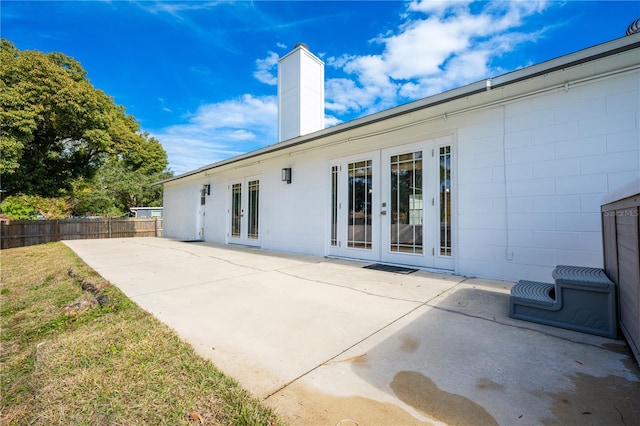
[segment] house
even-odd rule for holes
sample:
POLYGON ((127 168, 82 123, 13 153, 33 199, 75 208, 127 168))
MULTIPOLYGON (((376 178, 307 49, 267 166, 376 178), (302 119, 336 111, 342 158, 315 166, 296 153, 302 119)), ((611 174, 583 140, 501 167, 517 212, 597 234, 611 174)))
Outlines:
POLYGON ((131 207, 130 210, 133 217, 138 218, 162 218, 163 214, 163 207, 131 207))
POLYGON ((621 188, 640 184, 640 34, 633 34, 591 48, 324 129, 323 63, 301 44, 279 61, 279 142, 269 146, 185 173, 162 182, 164 186, 164 237, 261 247, 267 249, 409 266, 501 280, 546 280, 557 264, 603 267, 600 206, 604 197, 621 188))

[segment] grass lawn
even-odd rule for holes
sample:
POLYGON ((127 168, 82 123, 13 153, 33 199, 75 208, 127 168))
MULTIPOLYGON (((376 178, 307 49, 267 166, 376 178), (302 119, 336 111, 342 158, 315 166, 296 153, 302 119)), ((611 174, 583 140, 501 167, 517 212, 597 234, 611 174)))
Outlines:
POLYGON ((214 365, 199 356, 169 328, 133 303, 122 293, 85 264, 61 242, 6 250, 0 253, 1 268, 0 303, 0 332, 1 404, 0 425, 58 424, 99 425, 134 425, 139 424, 166 425, 282 425, 275 414, 250 395, 233 380, 224 376, 214 365))

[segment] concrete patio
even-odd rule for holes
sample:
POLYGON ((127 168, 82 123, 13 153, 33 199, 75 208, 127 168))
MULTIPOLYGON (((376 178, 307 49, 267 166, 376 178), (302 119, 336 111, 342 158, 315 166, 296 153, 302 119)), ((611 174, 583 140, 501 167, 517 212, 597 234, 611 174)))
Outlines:
POLYGON ((143 308, 171 327, 201 354, 275 410, 287 422, 293 425, 401 425, 422 424, 497 425, 574 424, 625 425, 640 424, 640 371, 624 342, 512 319, 507 316, 510 283, 420 271, 408 275, 363 269, 364 263, 202 243, 188 243, 159 238, 134 238, 65 241, 81 258, 143 308))

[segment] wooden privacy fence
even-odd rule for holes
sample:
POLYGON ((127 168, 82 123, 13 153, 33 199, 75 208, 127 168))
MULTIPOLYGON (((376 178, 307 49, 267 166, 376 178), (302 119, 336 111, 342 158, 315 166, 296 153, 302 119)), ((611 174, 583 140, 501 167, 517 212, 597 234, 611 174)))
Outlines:
POLYGON ((152 237, 161 236, 162 228, 162 219, 157 218, 145 219, 119 219, 75 219, 53 220, 33 220, 14 221, 0 224, 1 236, 1 249, 7 249, 64 240, 108 238, 139 237, 152 237))

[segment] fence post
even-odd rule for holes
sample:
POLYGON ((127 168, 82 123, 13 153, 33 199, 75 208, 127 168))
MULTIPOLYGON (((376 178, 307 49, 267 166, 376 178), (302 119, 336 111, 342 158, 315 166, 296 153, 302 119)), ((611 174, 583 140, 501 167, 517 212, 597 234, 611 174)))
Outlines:
POLYGON ((108 218, 108 237, 110 240, 112 233, 112 221, 111 223, 112 218, 108 218))
POLYGON ((59 221, 57 218, 54 222, 54 241, 56 241, 56 242, 61 240, 60 235, 60 226, 59 221))

